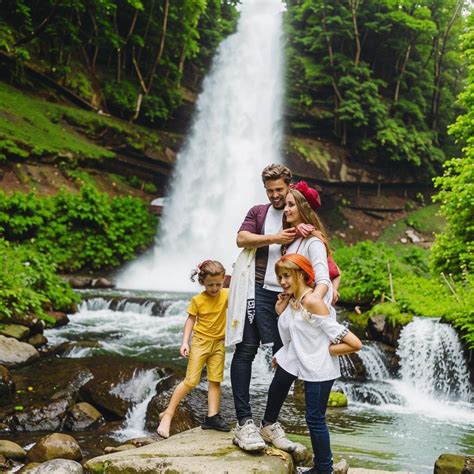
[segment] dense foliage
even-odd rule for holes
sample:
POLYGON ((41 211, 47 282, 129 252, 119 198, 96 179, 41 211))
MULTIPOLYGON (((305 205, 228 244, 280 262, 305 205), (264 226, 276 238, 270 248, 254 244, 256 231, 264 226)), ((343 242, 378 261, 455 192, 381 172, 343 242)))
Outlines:
POLYGON ((187 71, 191 81, 200 78, 220 40, 233 29, 237 12, 233 0, 70 0, 66 2, 51 0, 40 2, 32 0, 3 0, 0 16, 0 49, 20 61, 39 58, 41 68, 89 101, 100 102, 104 100, 111 111, 124 118, 154 123, 167 118, 180 101, 180 87, 183 76, 187 71))
POLYGON ((98 192, 93 186, 85 185, 79 194, 61 192, 54 196, 39 198, 32 193, 26 194, 16 193, 9 197, 0 192, 0 237, 16 244, 27 244, 34 247, 49 258, 62 271, 75 271, 89 269, 103 269, 116 267, 125 261, 133 258, 136 252, 143 251, 152 243, 155 232, 156 219, 149 214, 145 204, 138 199, 131 197, 118 197, 110 198, 107 194, 98 192))
POLYGON ((439 235, 433 248, 433 267, 436 272, 452 273, 455 279, 460 279, 463 273, 474 273, 474 267, 474 12, 468 19, 468 29, 463 38, 463 46, 464 54, 469 65, 469 71, 466 89, 460 94, 459 101, 465 110, 464 114, 459 116, 456 121, 450 128, 450 132, 462 146, 462 156, 450 160, 446 163, 444 175, 435 179, 435 185, 441 189, 435 199, 441 203, 441 211, 448 222, 445 231, 439 235))
POLYGON ((366 315, 383 314, 391 324, 406 324, 415 316, 442 318, 457 328, 470 348, 474 348, 474 280, 470 274, 456 282, 450 278, 446 281, 442 278, 430 274, 428 265, 429 251, 414 247, 389 246, 385 244, 365 241, 349 247, 341 247, 334 252, 334 256, 343 273, 340 290, 342 303, 359 304, 376 303, 366 315), (394 301, 390 301, 391 297, 388 263, 390 264, 394 301))
POLYGON ((79 300, 72 290, 56 273, 56 268, 49 258, 31 246, 25 245, 15 246, 0 237, 0 320, 32 314, 51 322, 45 311, 53 309, 67 311, 71 309, 71 305, 79 300))
POLYGON ((450 143, 445 129, 455 118, 454 100, 461 86, 463 65, 458 51, 459 37, 463 27, 464 18, 462 12, 466 2, 462 0, 438 0, 434 1, 394 0, 360 1, 295 0, 288 3, 289 70, 288 74, 289 100, 293 114, 299 118, 301 131, 324 133, 337 137, 341 144, 347 144, 355 154, 369 160, 405 162, 415 167, 423 167, 430 173, 444 158, 444 152, 449 152, 450 143))

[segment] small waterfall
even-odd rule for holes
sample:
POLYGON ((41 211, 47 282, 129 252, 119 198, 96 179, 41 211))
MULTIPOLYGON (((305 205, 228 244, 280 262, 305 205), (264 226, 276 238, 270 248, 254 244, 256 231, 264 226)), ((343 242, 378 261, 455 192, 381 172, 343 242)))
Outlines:
POLYGON ((448 400, 456 400, 469 401, 471 396, 468 369, 463 357, 462 348, 456 333, 450 325, 440 323, 436 320, 425 318, 416 318, 401 331, 397 353, 400 358, 400 374, 403 381, 413 386, 417 392, 427 395, 448 400))
POLYGON ((93 311, 108 310, 112 304, 112 300, 107 300, 101 297, 89 299, 81 302, 78 307, 78 313, 88 312, 89 311, 93 311))
POLYGON ((148 434, 145 428, 146 415, 147 407, 156 392, 156 385, 161 379, 157 371, 152 369, 152 370, 135 371, 132 377, 129 381, 119 384, 110 391, 121 398, 133 402, 132 408, 128 411, 123 428, 119 431, 115 433, 115 437, 121 441, 137 437, 145 436, 148 434))
POLYGON ((283 6, 281 0, 243 0, 237 31, 221 43, 197 104, 197 112, 188 142, 178 156, 171 190, 157 236, 158 245, 152 254, 133 263, 117 278, 118 287, 135 289, 186 290, 193 291, 197 288, 188 281, 191 268, 206 258, 221 260, 229 273, 238 251, 235 243, 236 233, 248 209, 254 204, 267 201, 260 177, 261 170, 268 164, 281 161, 283 76, 282 71, 282 20, 283 6))
POLYGON ((385 381, 389 379, 390 375, 385 360, 386 357, 377 344, 369 344, 364 345, 362 349, 358 354, 363 363, 366 370, 366 375, 369 380, 385 381))

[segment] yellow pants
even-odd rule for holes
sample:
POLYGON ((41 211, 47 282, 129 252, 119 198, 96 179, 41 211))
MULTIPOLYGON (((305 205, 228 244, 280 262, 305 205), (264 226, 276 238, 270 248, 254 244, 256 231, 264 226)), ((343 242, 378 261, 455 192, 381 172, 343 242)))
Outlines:
POLYGON ((224 363, 225 357, 224 340, 207 339, 195 333, 192 339, 190 352, 188 362, 186 376, 184 382, 188 387, 195 387, 199 383, 204 365, 207 365, 207 375, 208 381, 215 382, 222 382, 224 377, 224 363))

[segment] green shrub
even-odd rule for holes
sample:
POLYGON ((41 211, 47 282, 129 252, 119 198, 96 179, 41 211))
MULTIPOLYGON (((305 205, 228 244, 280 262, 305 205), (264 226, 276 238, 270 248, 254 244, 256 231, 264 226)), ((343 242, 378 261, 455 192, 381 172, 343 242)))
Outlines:
POLYGON ((369 316, 379 315, 383 315, 386 319, 392 326, 401 325, 406 325, 413 319, 413 315, 408 313, 402 312, 400 305, 396 303, 389 302, 385 302, 374 305, 368 313, 369 316))
POLYGON ((55 322, 46 315, 45 311, 53 309, 64 311, 69 311, 74 303, 79 301, 78 297, 72 290, 56 273, 56 266, 44 254, 29 246, 15 246, 0 238, 0 320, 15 316, 21 316, 32 313, 49 322, 55 322))
POLYGON ((157 188, 155 184, 151 183, 145 183, 143 187, 143 190, 148 193, 151 194, 156 194, 158 189, 157 188))
POLYGON ((337 249, 334 253, 334 258, 342 271, 342 282, 340 290, 341 297, 340 298, 342 302, 348 302, 356 304, 367 304, 383 294, 389 292, 389 282, 387 266, 387 261, 389 261, 393 272, 396 266, 396 261, 394 252, 388 247, 382 244, 369 241, 364 241, 356 244, 350 247, 344 247, 337 249))
POLYGON ((106 82, 103 89, 108 108, 109 108, 112 113, 122 118, 127 119, 133 116, 135 111, 137 98, 137 87, 129 81, 123 80, 119 82, 106 82))
POLYGON ((10 197, 0 194, 0 237, 18 243, 27 243, 33 245, 55 262, 60 271, 76 271, 86 269, 103 269, 116 267, 125 261, 133 258, 136 253, 145 250, 153 241, 157 219, 149 214, 146 204, 134 197, 117 197, 111 198, 90 185, 85 185, 78 195, 62 191, 55 196, 40 198, 32 193, 24 195, 18 192, 10 197))

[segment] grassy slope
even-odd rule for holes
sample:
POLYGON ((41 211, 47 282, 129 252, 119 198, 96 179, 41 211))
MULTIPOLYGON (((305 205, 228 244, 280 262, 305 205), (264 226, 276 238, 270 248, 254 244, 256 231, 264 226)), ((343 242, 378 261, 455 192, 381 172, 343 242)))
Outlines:
POLYGON ((4 83, 0 82, 0 160, 13 157, 20 158, 52 156, 72 154, 74 158, 101 159, 113 158, 116 154, 95 142, 105 130, 111 135, 115 144, 126 145, 136 150, 142 150, 146 148, 154 152, 163 153, 165 148, 157 134, 142 127, 132 125, 117 119, 63 105, 48 102, 28 94, 4 83))

